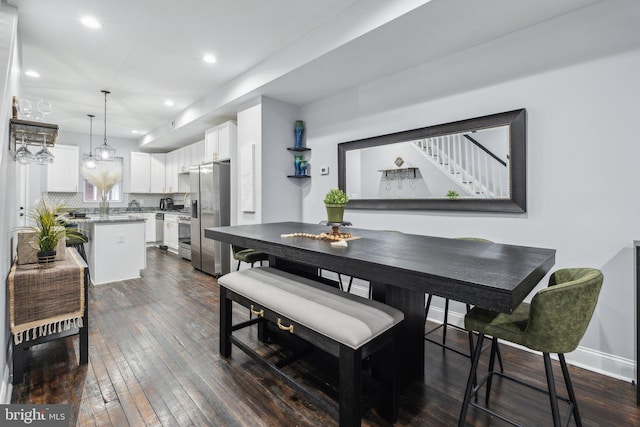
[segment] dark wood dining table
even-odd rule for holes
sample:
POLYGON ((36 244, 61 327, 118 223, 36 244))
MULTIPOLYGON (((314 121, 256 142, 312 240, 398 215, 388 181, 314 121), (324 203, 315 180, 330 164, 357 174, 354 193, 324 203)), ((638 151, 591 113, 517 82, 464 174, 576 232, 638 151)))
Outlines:
POLYGON ((304 237, 291 237, 287 235, 298 233, 318 234, 332 231, 328 226, 295 222, 282 222, 209 228, 204 231, 205 237, 231 244, 263 251, 270 255, 269 262, 270 266, 308 276, 317 276, 320 270, 327 270, 370 281, 373 288, 373 298, 399 309, 406 315, 397 338, 398 371, 399 383, 405 385, 424 376, 425 353, 424 349, 425 293, 431 294, 505 313, 511 313, 543 278, 555 263, 555 250, 549 249, 428 236, 397 232, 344 227, 339 231, 348 231, 354 238, 347 241, 348 247, 334 247, 328 241, 304 237))

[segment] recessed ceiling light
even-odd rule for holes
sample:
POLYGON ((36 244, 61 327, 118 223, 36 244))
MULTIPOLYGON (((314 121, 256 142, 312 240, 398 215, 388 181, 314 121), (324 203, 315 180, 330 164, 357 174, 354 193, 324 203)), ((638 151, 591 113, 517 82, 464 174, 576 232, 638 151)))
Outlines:
POLYGON ((28 77, 39 78, 40 76, 40 75, 37 71, 33 70, 27 70, 25 73, 25 75, 30 76, 28 77))
POLYGON ((169 106, 173 106, 174 104, 174 102, 170 100, 165 100, 164 103, 164 105, 169 106))
POLYGON ((94 17, 88 16, 83 16, 81 19, 81 23, 86 26, 93 29, 98 29, 102 28, 102 24, 96 19, 94 17))
POLYGON ((214 63, 217 61, 215 56, 211 54, 207 54, 203 56, 203 61, 207 63, 214 63))
POLYGON ((139 134, 140 132, 137 130, 131 130, 131 133, 135 134, 139 134))

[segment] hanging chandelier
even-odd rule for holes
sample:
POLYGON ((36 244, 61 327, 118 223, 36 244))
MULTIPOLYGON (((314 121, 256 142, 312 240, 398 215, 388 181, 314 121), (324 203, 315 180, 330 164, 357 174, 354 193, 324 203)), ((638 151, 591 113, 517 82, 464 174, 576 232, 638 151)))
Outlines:
POLYGON ((93 156, 92 151, 93 151, 92 144, 92 122, 95 115, 91 114, 87 114, 90 119, 90 148, 89 153, 88 155, 84 155, 83 160, 83 166, 88 169, 95 169, 97 165, 97 161, 95 157, 93 156))
POLYGON ((106 117, 107 105, 107 96, 110 92, 106 90, 102 90, 101 92, 104 93, 105 104, 104 123, 104 143, 100 146, 95 149, 95 153, 97 160, 102 161, 113 161, 115 158, 115 149, 107 144, 107 140, 106 125, 107 121, 106 117))

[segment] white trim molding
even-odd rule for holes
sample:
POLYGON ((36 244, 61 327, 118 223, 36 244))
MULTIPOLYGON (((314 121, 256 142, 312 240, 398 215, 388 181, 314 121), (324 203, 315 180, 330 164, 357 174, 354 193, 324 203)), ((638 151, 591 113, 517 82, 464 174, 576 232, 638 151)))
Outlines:
POLYGON ((4 373, 0 385, 0 404, 11 404, 12 389, 12 385, 10 381, 9 375, 10 371, 10 367, 8 364, 4 366, 4 373))
MULTIPOLYGON (((632 383, 635 381, 635 372, 636 364, 634 360, 621 357, 580 346, 576 350, 565 355, 566 360, 568 364, 574 366, 611 377, 632 383)), ((442 307, 437 307, 432 305, 430 309, 429 320, 438 323, 442 323, 444 318, 444 311, 442 307)), ((448 317, 449 323, 460 327, 464 327, 464 314, 458 313, 450 310, 448 317)), ((500 340, 500 344, 508 345, 534 353, 541 354, 541 353, 513 343, 500 340)), ((557 355, 551 357, 557 359, 557 355)))

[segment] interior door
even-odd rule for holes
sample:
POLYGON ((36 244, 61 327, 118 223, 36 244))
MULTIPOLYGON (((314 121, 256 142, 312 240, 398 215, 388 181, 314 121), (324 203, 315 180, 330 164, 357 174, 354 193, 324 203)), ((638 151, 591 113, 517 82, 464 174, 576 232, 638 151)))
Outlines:
POLYGON ((28 198, 29 176, 29 165, 22 165, 16 162, 16 171, 17 201, 18 203, 16 215, 16 225, 19 227, 27 227, 27 213, 29 208, 28 204, 29 196, 28 198))

